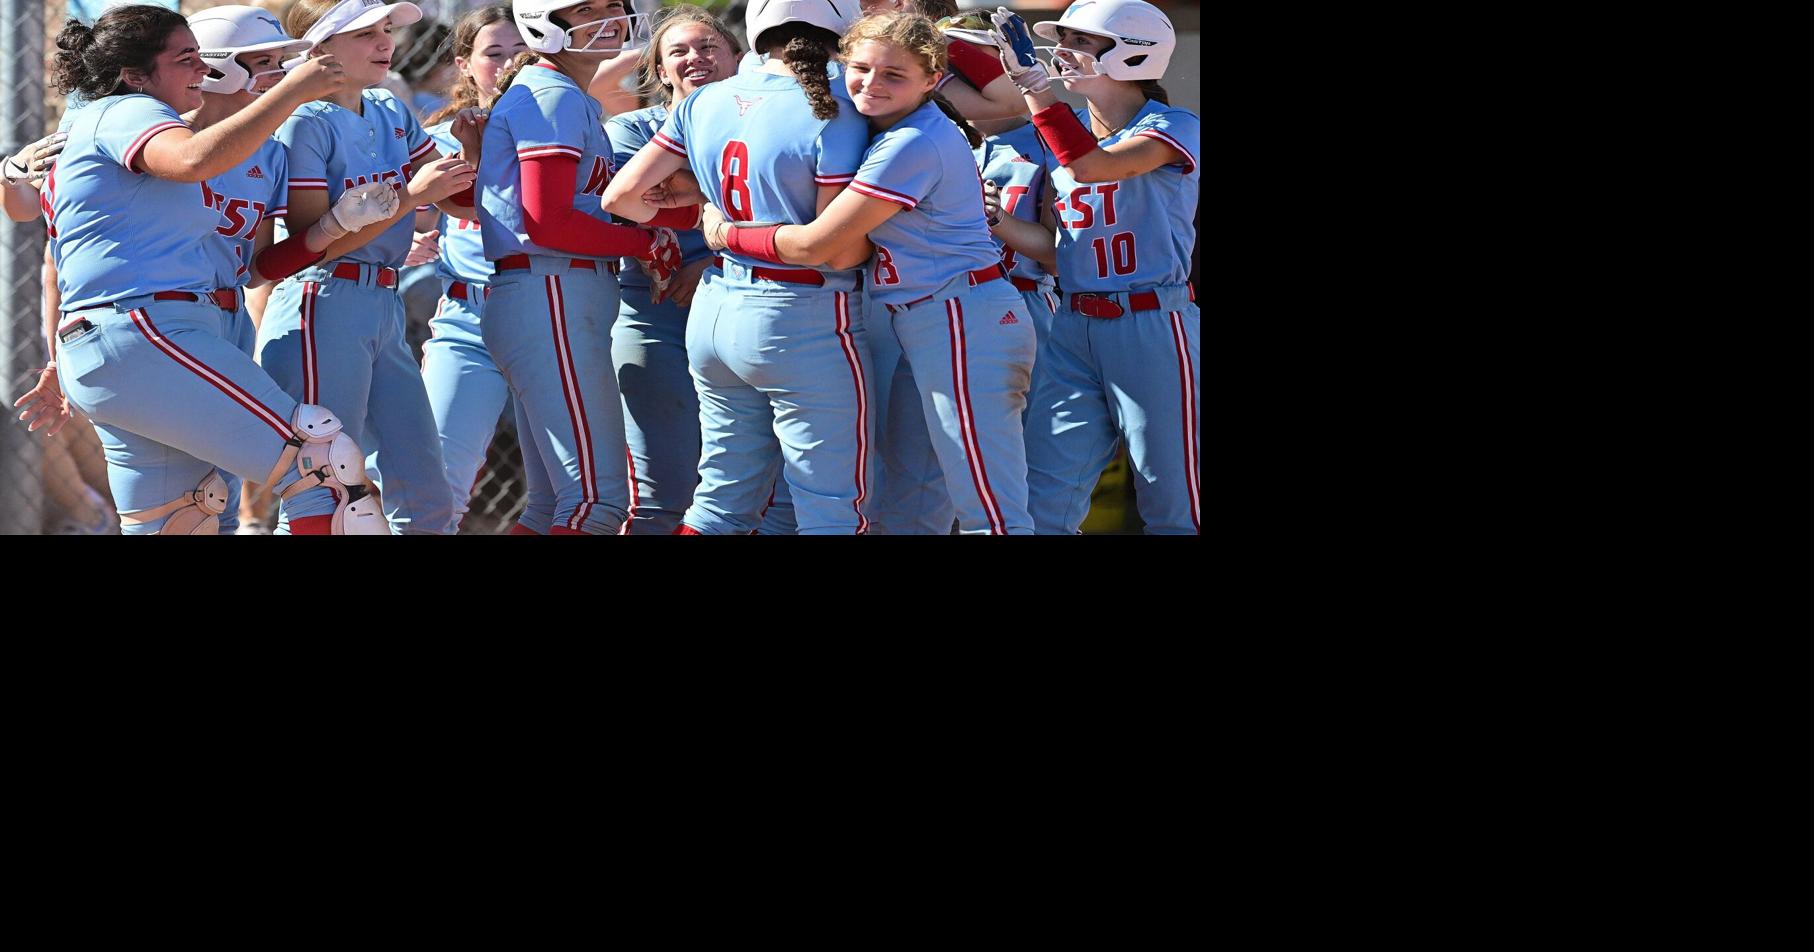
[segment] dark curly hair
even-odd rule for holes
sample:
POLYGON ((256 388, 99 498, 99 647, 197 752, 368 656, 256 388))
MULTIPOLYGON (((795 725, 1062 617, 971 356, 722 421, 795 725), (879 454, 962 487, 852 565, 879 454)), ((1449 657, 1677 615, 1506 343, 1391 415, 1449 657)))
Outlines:
POLYGON ((759 54, 779 49, 776 55, 787 65, 801 85, 817 119, 828 120, 839 115, 839 107, 831 91, 827 66, 838 45, 838 37, 828 30, 801 22, 787 22, 764 30, 753 45, 759 54))
POLYGON ((56 38, 58 52, 54 55, 52 83, 62 93, 77 93, 90 101, 128 92, 123 76, 124 69, 135 69, 150 73, 155 67, 156 57, 162 52, 175 28, 186 26, 186 20, 180 13, 160 7, 142 4, 114 7, 98 19, 92 28, 69 18, 56 38))

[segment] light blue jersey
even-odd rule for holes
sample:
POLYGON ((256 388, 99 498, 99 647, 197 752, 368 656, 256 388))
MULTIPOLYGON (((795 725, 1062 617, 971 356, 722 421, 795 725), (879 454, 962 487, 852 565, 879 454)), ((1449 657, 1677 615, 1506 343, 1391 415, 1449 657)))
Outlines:
MULTIPOLYGON (((440 218, 439 257, 437 261, 437 274, 443 282, 452 281, 485 284, 492 278, 492 263, 485 257, 478 221, 461 219, 442 214, 440 218)), ((428 127, 425 131, 446 156, 457 154, 462 146, 451 134, 452 119, 428 127)))
MULTIPOLYGON (((999 186, 1002 212, 1022 220, 1038 223, 1050 152, 1030 123, 986 139, 974 153, 982 178, 999 186)), ((1011 276, 1031 280, 1049 287, 1053 282, 1053 276, 1034 260, 1022 257, 998 240, 1003 262, 1009 267, 1011 276)))
MULTIPOLYGON (((611 117, 606 124, 606 131, 612 145, 614 167, 623 168, 634 154, 648 143, 667 120, 668 110, 663 106, 655 106, 611 117)), ((683 261, 688 264, 712 255, 702 232, 694 229, 676 231, 683 261)), ((626 257, 622 262, 618 278, 621 287, 650 287, 649 277, 636 265, 637 259, 626 257)))
MULTIPOLYGON (((1136 137, 1150 137, 1169 144, 1180 153, 1178 162, 1126 180, 1081 184, 1051 158, 1058 221, 1057 258, 1065 292, 1110 292, 1186 285, 1195 233, 1191 225, 1199 194, 1200 120, 1194 113, 1150 100, 1123 129, 1099 141, 1105 146, 1136 137)), ((1076 110, 1080 121, 1088 128, 1089 118, 1084 110, 1076 110)))
MULTIPOLYGON (((435 147, 408 106, 385 89, 363 90, 363 115, 319 99, 302 105, 279 129, 275 136, 289 148, 290 189, 325 191, 330 207, 348 189, 374 181, 387 181, 400 190, 408 180, 407 167, 435 153, 435 147)), ((413 221, 407 216, 378 237, 337 260, 397 268, 403 264, 413 239, 413 221)))
POLYGON ((281 142, 273 139, 266 141, 252 156, 232 169, 207 181, 205 195, 224 218, 216 230, 223 240, 212 244, 215 257, 217 286, 225 288, 241 287, 248 282, 257 231, 262 221, 286 216, 289 189, 287 151, 281 142))
MULTIPOLYGON (((830 60, 827 64, 827 72, 832 94, 846 102, 850 102, 850 95, 843 76, 841 63, 836 60, 830 60)), ((738 63, 738 74, 760 72, 769 57, 751 50, 746 52, 738 63)))
POLYGON ((221 215, 208 200, 205 184, 170 182, 131 168, 151 138, 167 130, 188 128, 172 107, 146 94, 106 97, 75 112, 65 147, 45 183, 43 194, 64 312, 79 310, 129 297, 167 290, 206 292, 219 286, 208 242, 196 240, 223 224, 221 215))
POLYGON ((850 188, 863 195, 900 205, 903 209, 868 234, 877 248, 868 273, 868 295, 879 304, 901 304, 929 295, 956 277, 1000 261, 1000 254, 989 232, 984 211, 981 179, 965 135, 930 101, 875 138, 850 188))
POLYGON ((611 145, 604 132, 600 104, 568 76, 551 67, 538 63, 523 68, 492 110, 483 138, 481 165, 478 173, 479 215, 485 255, 493 260, 518 253, 604 260, 605 256, 587 256, 537 245, 528 238, 521 181, 522 159, 563 154, 578 160, 573 207, 605 223, 613 220, 602 209, 602 198, 611 174, 611 145))
MULTIPOLYGON (((841 105, 839 115, 829 120, 816 119, 802 89, 794 78, 764 73, 744 73, 706 86, 682 101, 652 140, 662 148, 686 158, 702 189, 730 220, 805 224, 817 216, 817 187, 848 184, 853 179, 869 140, 868 121, 849 105, 841 105)), ((725 251, 723 258, 751 267, 766 266, 765 262, 725 251)))

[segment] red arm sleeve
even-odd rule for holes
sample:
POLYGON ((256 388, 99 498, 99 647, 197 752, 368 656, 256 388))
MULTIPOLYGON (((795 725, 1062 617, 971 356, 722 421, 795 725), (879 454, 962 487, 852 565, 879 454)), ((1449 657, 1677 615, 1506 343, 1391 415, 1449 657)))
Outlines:
POLYGON ((323 253, 309 250, 305 244, 306 232, 290 235, 282 241, 269 245, 255 259, 254 266, 261 277, 272 282, 281 280, 321 260, 323 253))
POLYGON ((951 69, 973 86, 979 90, 995 79, 1005 74, 1005 70, 992 50, 962 39, 952 38, 948 45, 948 60, 951 69))
POLYGON ((694 205, 660 209, 646 225, 653 227, 664 227, 680 230, 689 230, 699 226, 703 206, 694 205))
POLYGON ((654 234, 646 230, 604 222, 572 207, 579 160, 569 155, 549 154, 524 159, 521 163, 525 224, 529 239, 537 245, 576 254, 604 257, 623 256, 648 257, 652 250, 654 234))

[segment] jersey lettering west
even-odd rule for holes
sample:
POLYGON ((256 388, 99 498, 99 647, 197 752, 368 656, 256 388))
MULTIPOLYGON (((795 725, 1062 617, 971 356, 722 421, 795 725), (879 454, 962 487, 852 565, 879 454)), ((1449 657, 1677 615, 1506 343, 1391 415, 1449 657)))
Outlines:
POLYGON ((216 262, 217 287, 240 287, 248 282, 257 231, 264 220, 280 218, 287 214, 288 184, 287 149, 277 139, 270 139, 240 165, 206 182, 209 199, 224 221, 215 229, 219 241, 212 242, 210 251, 216 262))
MULTIPOLYGON (((1150 100, 1122 130, 1100 141, 1104 147, 1135 137, 1153 138, 1173 146, 1178 161, 1145 174, 1115 182, 1079 183, 1052 158, 1048 161, 1056 193, 1054 205, 1058 220, 1057 259, 1065 292, 1110 292, 1182 285, 1187 282, 1195 233, 1191 225, 1199 194, 1200 123, 1196 114, 1150 100)), ((1088 128, 1089 116, 1078 109, 1079 120, 1088 128)))
MULTIPOLYGON (((867 120, 842 101, 839 114, 830 120, 816 119, 798 82, 793 78, 757 72, 741 74, 706 86, 684 100, 651 139, 658 146, 684 158, 706 194, 732 220, 803 224, 816 218, 818 188, 851 183, 869 139, 867 120)), ((725 252, 726 257, 752 267, 766 263, 725 252)))
MULTIPOLYGON (((1030 123, 986 139, 974 154, 983 179, 998 185, 1003 213, 1027 221, 1037 222, 1048 175, 1046 168, 1049 153, 1034 127, 1030 123)), ((1004 264, 1009 266, 1011 275, 1035 281, 1050 289, 1054 277, 1034 260, 1020 255, 998 240, 1004 264)))
MULTIPOLYGON (((407 183, 407 168, 413 163, 431 157, 437 149, 409 108, 387 90, 369 88, 362 93, 363 115, 319 99, 301 106, 279 129, 275 136, 289 148, 290 190, 325 192, 329 208, 348 189, 375 181, 387 182, 400 189, 407 183)), ((406 216, 369 243, 343 256, 340 260, 398 268, 406 258, 413 236, 413 218, 406 216)))
POLYGON ((863 195, 903 207, 868 235, 876 247, 865 292, 879 304, 901 304, 928 295, 956 277, 1000 261, 1000 253, 988 230, 983 204, 981 179, 970 147, 962 132, 933 104, 928 102, 874 139, 850 188, 863 195))
POLYGON ((560 71, 537 64, 525 67, 493 108, 484 134, 481 165, 477 179, 480 231, 486 257, 492 260, 519 253, 607 260, 600 256, 585 256, 540 246, 530 241, 524 217, 521 170, 522 160, 554 155, 569 156, 578 162, 572 207, 604 222, 613 221, 602 208, 602 196, 611 175, 611 146, 603 128, 600 104, 560 71))
POLYGON ((203 183, 179 183, 131 170, 149 142, 163 132, 188 127, 171 107, 146 94, 105 97, 82 108, 71 122, 67 142, 42 190, 64 311, 72 311, 142 294, 171 290, 204 293, 219 286, 209 239, 224 222, 203 183))

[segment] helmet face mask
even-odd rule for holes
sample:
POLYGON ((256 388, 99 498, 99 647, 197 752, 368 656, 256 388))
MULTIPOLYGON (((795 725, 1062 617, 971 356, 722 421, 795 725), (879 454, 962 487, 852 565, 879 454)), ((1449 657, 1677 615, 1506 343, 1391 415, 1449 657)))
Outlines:
POLYGON ((1075 0, 1057 21, 1047 21, 1032 25, 1032 33, 1057 42, 1060 28, 1113 40, 1113 45, 1097 54, 1095 68, 1099 75, 1122 81, 1158 80, 1162 78, 1176 45, 1176 36, 1169 18, 1160 10, 1144 0, 1075 0))
POLYGON ((647 45, 650 38, 649 15, 633 13, 623 17, 604 18, 574 25, 566 29, 565 50, 572 52, 598 52, 621 51, 640 48, 647 45), (614 24, 600 29, 583 45, 575 45, 577 36, 581 31, 600 24, 614 24), (594 45, 607 37, 618 40, 618 45, 609 47, 594 45))
POLYGON ((1062 81, 1094 78, 1104 75, 1098 69, 1096 56, 1084 51, 1056 46, 1052 47, 1035 47, 1036 53, 1044 53, 1050 78, 1062 81))
POLYGON ((187 20, 197 39, 200 57, 210 68, 209 75, 202 80, 201 88, 204 92, 229 95, 244 91, 257 96, 276 83, 266 78, 275 75, 279 82, 286 69, 264 70, 254 74, 239 62, 239 56, 271 52, 280 60, 289 54, 305 51, 309 44, 286 35, 275 17, 262 9, 246 6, 222 6, 202 10, 187 20))
POLYGON ((564 10, 582 5, 587 0, 515 0, 511 5, 512 17, 527 47, 538 54, 569 52, 592 53, 625 51, 647 45, 650 32, 649 15, 635 13, 633 2, 625 0, 626 16, 596 19, 564 27, 552 17, 564 10), (576 42, 576 33, 599 28, 583 43, 576 42), (600 45, 613 40, 617 45, 600 45))

